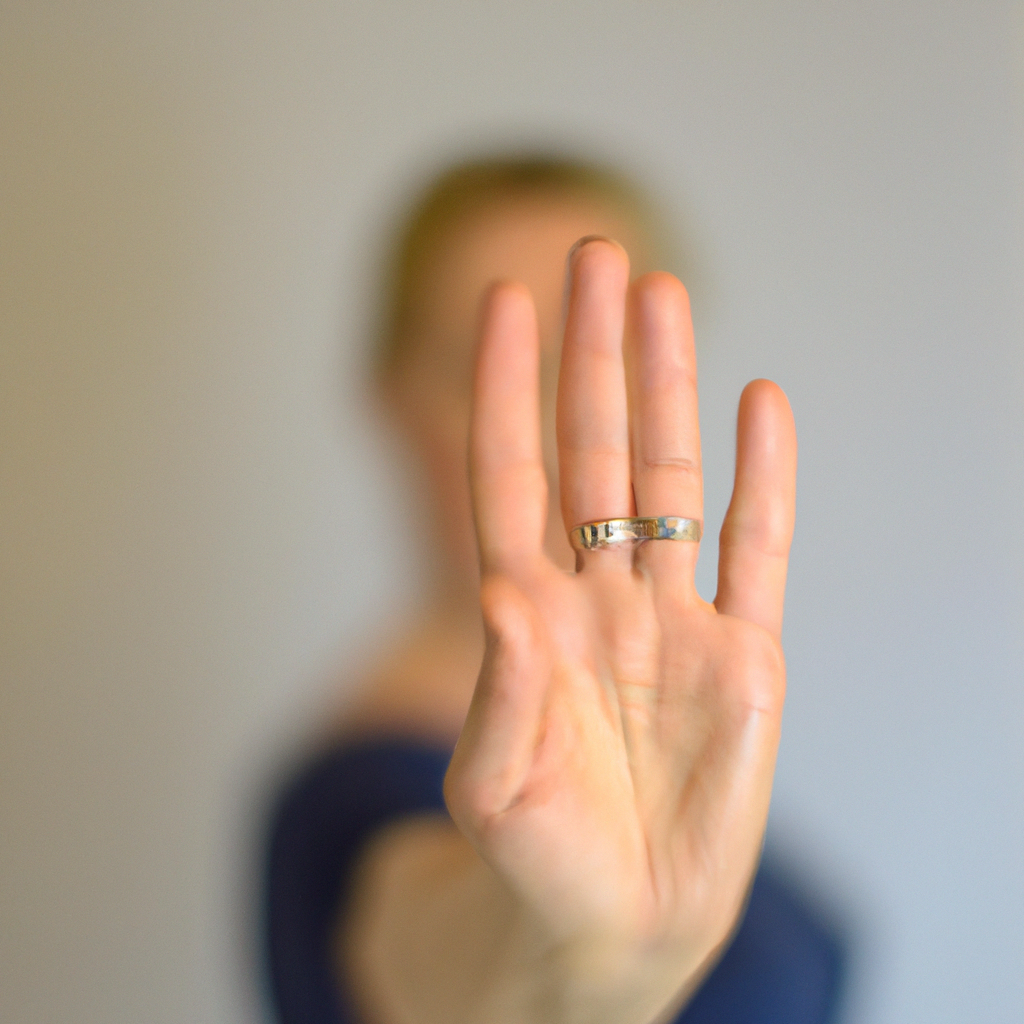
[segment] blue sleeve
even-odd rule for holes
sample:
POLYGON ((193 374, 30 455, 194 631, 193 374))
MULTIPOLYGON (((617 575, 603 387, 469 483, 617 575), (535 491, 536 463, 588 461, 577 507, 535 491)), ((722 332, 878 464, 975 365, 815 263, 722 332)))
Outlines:
MULTIPOLYGON (((329 750, 313 761, 285 787, 273 811, 267 851, 264 896, 264 945, 271 996, 280 1024, 360 1024, 343 991, 333 961, 333 929, 348 900, 350 881, 357 857, 373 834, 393 820, 416 813, 445 812, 441 785, 451 752, 397 739, 353 744, 329 750)), ((840 994, 843 958, 840 940, 780 877, 762 866, 756 877, 746 913, 726 953, 680 1016, 675 1024, 828 1024, 833 1018, 840 994)))
POLYGON ((334 928, 348 898, 351 875, 366 840, 390 821, 412 814, 431 811, 445 812, 442 785, 451 750, 437 750, 399 741, 351 744, 330 750, 312 762, 283 791, 272 817, 266 865, 264 900, 264 937, 271 996, 281 1024, 358 1024, 353 1009, 344 1001, 333 960, 334 928))
POLYGON ((744 917, 723 957, 679 1017, 676 1024, 829 1024, 837 1017, 843 977, 844 948, 837 930, 817 913, 782 876, 763 863, 757 872, 744 917))

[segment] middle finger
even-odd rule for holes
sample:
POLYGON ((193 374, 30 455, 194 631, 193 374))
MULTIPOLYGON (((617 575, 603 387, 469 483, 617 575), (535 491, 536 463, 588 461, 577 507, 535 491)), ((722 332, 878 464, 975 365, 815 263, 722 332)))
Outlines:
POLYGON ((622 343, 629 270, 628 256, 620 246, 605 238, 587 238, 578 243, 570 253, 567 267, 568 305, 558 389, 557 424, 561 502, 566 530, 590 521, 634 515, 630 469, 628 411, 622 343))

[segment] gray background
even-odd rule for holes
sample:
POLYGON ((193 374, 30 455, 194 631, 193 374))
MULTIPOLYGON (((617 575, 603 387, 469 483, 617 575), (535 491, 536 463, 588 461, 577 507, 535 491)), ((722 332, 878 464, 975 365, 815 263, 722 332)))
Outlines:
MULTIPOLYGON (((1024 651, 1022 243, 1022 8, 1003 2, 607 3, 95 2, 85 5, 7 2, 0 13, 0 576, 0 1017, 5 1021, 252 1021, 263 1012, 251 969, 255 821, 268 779, 412 601, 421 575, 412 547, 365 537, 363 523, 386 533, 411 491, 360 390, 376 238, 409 183, 452 153, 521 141, 575 147, 625 163, 664 195, 694 258, 710 525, 727 503, 735 397, 749 377, 774 376, 790 393, 801 434, 801 491, 787 623, 790 693, 772 822, 773 840, 855 929, 856 949, 848 1019, 886 1024, 1024 1020, 1024 757, 1024 651)), ((704 592, 713 580, 714 540, 701 561, 704 592)))

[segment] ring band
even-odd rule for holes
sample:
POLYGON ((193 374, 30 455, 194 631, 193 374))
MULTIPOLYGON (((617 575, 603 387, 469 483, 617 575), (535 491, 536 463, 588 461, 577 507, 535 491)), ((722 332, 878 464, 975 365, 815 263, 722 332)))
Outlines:
POLYGON ((630 542, 659 539, 698 542, 702 535, 702 524, 700 520, 671 516, 658 517, 636 517, 602 520, 576 526, 570 531, 569 538, 573 548, 579 551, 590 550, 630 542))

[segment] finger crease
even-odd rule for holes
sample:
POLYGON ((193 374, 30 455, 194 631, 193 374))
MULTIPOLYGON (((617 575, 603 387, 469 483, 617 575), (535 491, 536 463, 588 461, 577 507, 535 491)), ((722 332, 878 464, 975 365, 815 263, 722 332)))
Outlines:
POLYGON ((643 465, 648 468, 657 468, 664 467, 680 469, 690 473, 697 473, 701 470, 699 462, 684 456, 657 455, 643 454, 643 465))

